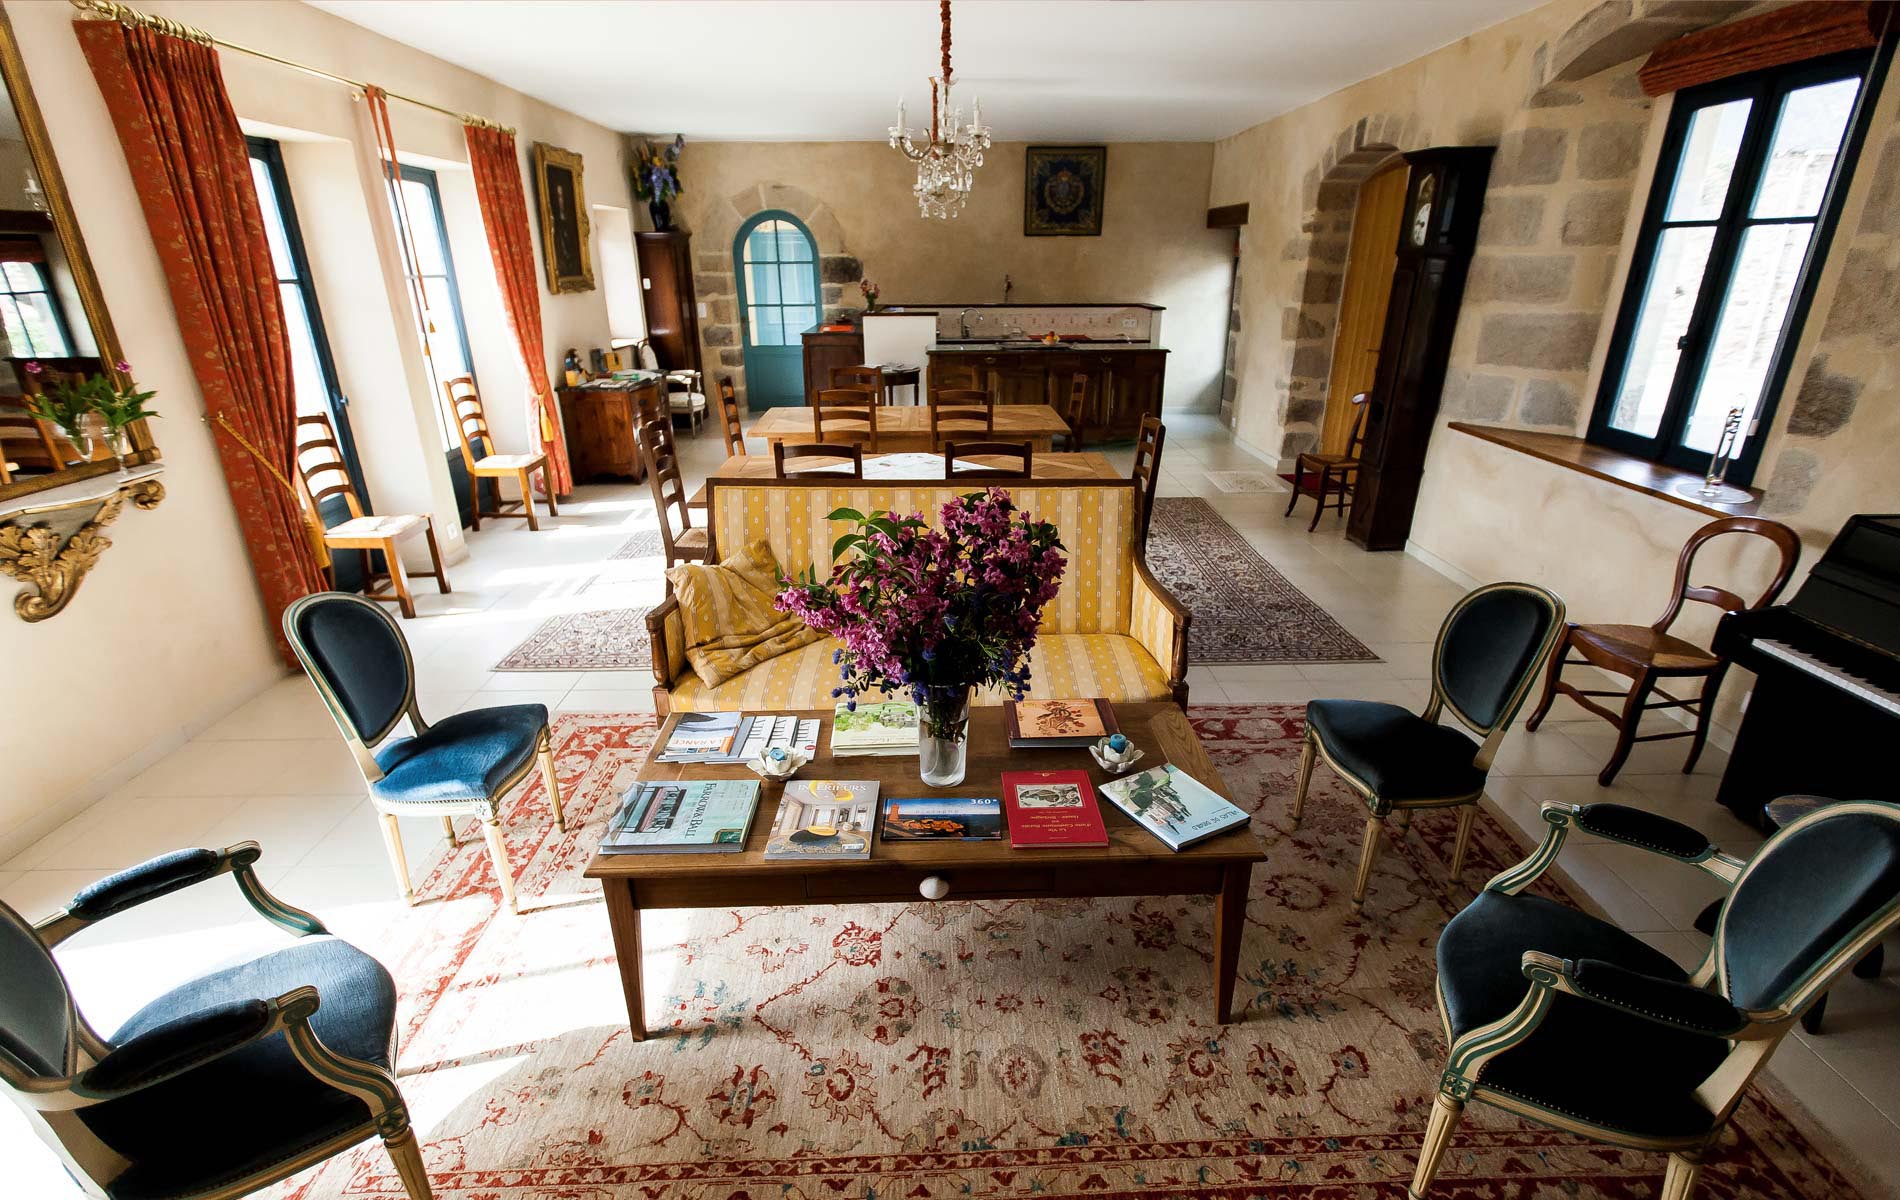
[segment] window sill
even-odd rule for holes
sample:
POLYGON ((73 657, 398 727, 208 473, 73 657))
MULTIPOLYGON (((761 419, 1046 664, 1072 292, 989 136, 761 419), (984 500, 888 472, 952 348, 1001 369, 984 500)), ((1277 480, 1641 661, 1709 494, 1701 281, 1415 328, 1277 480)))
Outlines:
POLYGON ((1680 483, 1700 483, 1702 475, 1641 459, 1572 436, 1452 421, 1448 427, 1477 438, 1712 517, 1755 515, 1761 504, 1761 491, 1751 488, 1752 502, 1732 505, 1716 505, 1678 493, 1675 489, 1680 483))

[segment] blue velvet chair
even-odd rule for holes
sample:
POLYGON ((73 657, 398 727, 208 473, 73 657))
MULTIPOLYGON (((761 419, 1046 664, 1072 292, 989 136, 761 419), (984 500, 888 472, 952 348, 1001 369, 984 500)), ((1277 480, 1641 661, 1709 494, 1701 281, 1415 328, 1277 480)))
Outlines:
POLYGON ((65 909, 35 926, 0 902, 0 1081, 87 1194, 123 1200, 216 1200, 248 1194, 379 1135, 411 1200, 427 1200, 432 1191, 394 1074, 396 994, 390 975, 375 959, 328 935, 319 920, 266 892, 252 869, 261 854, 255 842, 220 850, 188 849, 165 855, 83 888, 65 909), (79 930, 130 907, 228 873, 257 914, 297 937, 289 946, 208 974, 158 997, 135 1013, 109 1038, 98 1035, 80 1012, 51 950, 79 930))
POLYGON ((1395 704, 1341 699, 1313 700, 1306 709, 1305 738, 1291 820, 1298 827, 1315 760, 1323 760, 1366 802, 1368 814, 1352 902, 1356 907, 1364 902, 1386 817, 1395 814, 1402 829, 1417 808, 1460 808, 1451 869, 1454 880, 1462 873, 1473 818, 1499 744, 1564 626, 1565 605, 1556 595, 1534 585, 1507 582, 1480 587, 1459 600, 1443 622, 1434 648, 1431 692, 1422 716, 1395 704), (1456 727, 1438 723, 1445 710, 1480 738, 1478 742, 1456 727))
POLYGON ((1670 1154, 1660 1200, 1689 1200, 1704 1153, 1718 1138, 1747 1085, 1807 1008, 1900 922, 1900 804, 1849 802, 1823 807, 1779 831, 1747 862, 1718 851, 1701 832, 1648 811, 1614 804, 1544 804, 1545 840, 1525 861, 1490 880, 1477 898, 1450 921, 1437 943, 1438 997, 1449 1052, 1409 1193, 1425 1196, 1468 1101, 1479 1100, 1549 1126, 1619 1146, 1670 1154), (1676 863, 1711 875, 1729 888, 1710 951, 1690 973, 1635 936, 1565 905, 1522 893, 1554 862, 1572 829, 1657 854, 1661 871, 1676 863))
POLYGON ((397 815, 440 815, 451 844, 458 844, 453 819, 459 815, 479 816, 503 898, 511 910, 519 912, 514 882, 499 822, 499 802, 539 764, 557 828, 565 828, 550 739, 548 708, 540 704, 496 706, 457 713, 431 726, 416 706, 413 662, 405 637, 385 609, 354 594, 329 592, 304 597, 286 609, 283 620, 287 637, 341 729, 368 782, 370 799, 381 815, 385 840, 402 896, 413 904, 414 895, 403 851, 397 815), (406 716, 414 736, 390 739, 406 716))

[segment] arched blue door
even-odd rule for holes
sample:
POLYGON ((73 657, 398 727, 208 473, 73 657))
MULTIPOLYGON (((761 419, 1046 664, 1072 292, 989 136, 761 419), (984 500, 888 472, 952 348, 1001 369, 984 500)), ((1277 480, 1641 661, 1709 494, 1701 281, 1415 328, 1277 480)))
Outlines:
POLYGON ((805 403, 801 334, 818 323, 820 315, 820 283, 815 243, 808 229, 788 212, 767 209, 746 220, 736 237, 733 248, 749 409, 805 403))

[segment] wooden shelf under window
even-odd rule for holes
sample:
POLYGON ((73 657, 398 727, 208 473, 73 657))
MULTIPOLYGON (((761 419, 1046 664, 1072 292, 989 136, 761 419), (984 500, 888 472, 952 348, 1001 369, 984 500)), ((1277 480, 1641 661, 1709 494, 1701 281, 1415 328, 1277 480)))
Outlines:
POLYGON ((1680 494, 1675 489, 1679 483, 1702 481, 1702 475, 1663 464, 1651 462, 1571 436, 1455 421, 1448 427, 1477 438, 1712 517, 1755 515, 1761 504, 1761 492, 1757 489, 1747 489, 1755 499, 1747 504, 1715 505, 1680 494))

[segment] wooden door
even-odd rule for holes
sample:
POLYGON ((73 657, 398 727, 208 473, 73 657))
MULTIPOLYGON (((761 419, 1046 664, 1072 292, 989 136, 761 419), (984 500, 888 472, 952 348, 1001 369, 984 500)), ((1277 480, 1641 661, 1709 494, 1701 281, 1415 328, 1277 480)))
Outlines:
POLYGON ((696 296, 691 268, 690 235, 683 232, 641 232, 634 234, 643 287, 642 298, 648 336, 661 367, 667 370, 699 370, 700 362, 696 296))
POLYGON ((1378 355, 1392 283, 1409 170, 1400 158, 1365 181, 1360 190, 1350 240, 1320 444, 1322 453, 1345 453, 1357 411, 1350 401, 1351 397, 1372 388, 1378 366, 1378 355))

